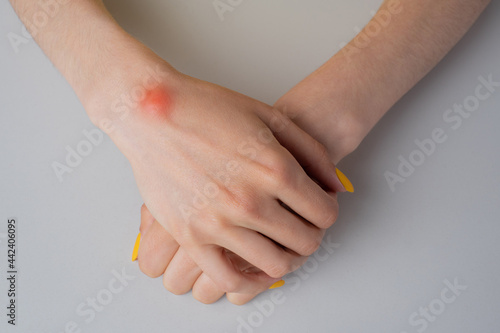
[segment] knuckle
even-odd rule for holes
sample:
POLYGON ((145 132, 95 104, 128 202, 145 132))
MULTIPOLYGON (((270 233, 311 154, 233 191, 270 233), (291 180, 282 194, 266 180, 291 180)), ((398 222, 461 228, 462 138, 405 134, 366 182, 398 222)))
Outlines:
POLYGON ((227 277, 226 279, 217 283, 218 287, 223 291, 227 293, 234 293, 238 292, 241 288, 241 279, 236 277, 227 277))
POLYGON ((309 221, 317 227, 323 229, 328 229, 334 224, 338 217, 338 201, 333 198, 327 203, 329 207, 325 207, 320 215, 318 215, 316 220, 309 221))
POLYGON ((309 256, 315 253, 319 248, 321 244, 321 239, 319 238, 313 238, 315 239, 306 240, 300 247, 298 253, 302 256, 309 256))
POLYGON ((256 195, 252 193, 248 190, 241 190, 238 192, 228 193, 225 198, 226 205, 228 206, 239 215, 246 217, 254 218, 258 218, 260 215, 260 206, 259 201, 256 195))
POLYGON ((290 186, 296 175, 295 171, 289 157, 282 154, 276 153, 271 155, 266 164, 266 169, 264 172, 270 182, 275 185, 278 189, 290 186))
POLYGON ((231 225, 229 220, 225 217, 214 214, 215 215, 210 215, 206 217, 205 221, 208 229, 208 232, 213 235, 216 235, 221 232, 228 229, 229 226, 231 225))
POLYGON ((232 297, 233 294, 227 294, 226 296, 229 302, 233 304, 234 305, 241 306, 246 304, 252 300, 250 299, 241 299, 237 297, 232 297))
POLYGON ((194 236, 193 231, 189 226, 179 227, 181 226, 176 226, 173 228, 171 228, 170 233, 171 235, 178 243, 184 247, 188 247, 194 243, 194 236))
POLYGON ((286 156, 281 155, 283 154, 275 154, 271 161, 271 162, 268 167, 269 167, 271 174, 278 178, 279 179, 286 179, 290 176, 291 172, 290 164, 289 162, 289 158, 286 156))
POLYGON ((327 229, 331 227, 335 222, 337 217, 335 213, 332 212, 332 213, 321 221, 318 226, 321 228, 327 229))
POLYGON ((196 223, 185 224, 181 223, 174 223, 170 226, 169 231, 170 236, 180 245, 186 249, 195 247, 201 243, 204 235, 200 235, 199 228, 196 227, 200 224, 196 223))
POLYGON ((292 272, 292 264, 286 261, 281 261, 279 262, 274 264, 266 270, 266 273, 273 278, 280 278, 291 272, 292 272))
POLYGON ((310 258, 307 256, 300 256, 296 258, 292 264, 292 272, 298 269, 304 265, 307 261, 310 258))
POLYGON ((245 294, 238 294, 230 293, 226 294, 226 297, 229 302, 235 305, 241 306, 242 305, 246 304, 259 295, 260 292, 267 289, 267 286, 258 292, 256 292, 245 294))
POLYGON ((140 270, 146 275, 151 278, 156 278, 160 276, 163 272, 158 267, 151 258, 151 256, 143 256, 138 258, 139 266, 140 270))
POLYGON ((216 302, 217 300, 210 296, 202 290, 198 289, 194 289, 192 295, 193 293, 193 298, 200 302, 204 304, 212 304, 216 302))
POLYGON ((330 227, 334 224, 338 217, 338 204, 336 200, 332 203, 332 210, 331 208, 328 212, 328 214, 324 220, 324 224, 323 228, 325 228, 325 229, 330 227))
POLYGON ((191 289, 187 288, 179 283, 179 279, 172 278, 167 274, 165 274, 163 280, 163 284, 166 290, 167 290, 175 295, 182 295, 186 293, 191 289))
POLYGON ((216 234, 225 228, 228 224, 226 218, 220 214, 214 211, 210 210, 204 213, 203 216, 198 219, 189 225, 185 226, 183 231, 179 235, 180 239, 186 242, 185 246, 195 246, 197 244, 205 241, 209 235, 211 236, 216 234))
POLYGON ((315 155, 318 156, 320 163, 330 163, 330 160, 328 151, 324 145, 317 141, 314 141, 314 145, 315 155))

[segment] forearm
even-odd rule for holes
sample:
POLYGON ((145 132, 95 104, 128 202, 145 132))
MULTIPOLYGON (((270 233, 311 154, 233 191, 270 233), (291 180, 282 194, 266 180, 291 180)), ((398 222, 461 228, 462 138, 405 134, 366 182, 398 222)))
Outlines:
POLYGON ((373 20, 378 23, 383 21, 383 15, 390 16, 390 21, 386 27, 381 26, 379 35, 369 31, 371 26, 367 25, 364 30, 335 57, 325 67, 331 67, 332 75, 339 73, 341 77, 352 80, 352 86, 360 89, 356 93, 364 103, 359 109, 355 110, 357 120, 362 123, 363 134, 367 133, 378 121, 386 111, 430 71, 464 35, 487 5, 490 0, 424 0, 402 1, 386 0, 373 20), (368 45, 364 49, 359 46, 364 44, 368 45))
POLYGON ((100 0, 57 0, 52 1, 10 0, 13 7, 40 47, 73 88, 93 122, 98 126, 102 119, 113 121, 121 115, 112 111, 112 101, 120 96, 120 92, 130 91, 134 84, 141 81, 147 66, 154 67, 154 61, 162 61, 150 50, 123 30, 110 15, 100 0), (49 3, 48 7, 43 7, 40 3, 49 3))
POLYGON ((387 111, 437 64, 463 36, 487 5, 490 0, 387 0, 367 26, 349 43, 327 62, 293 89, 286 95, 294 96, 294 89, 301 98, 287 98, 277 103, 282 107, 295 103, 304 104, 302 110, 310 110, 307 114, 299 116, 297 120, 300 126, 311 133, 317 133, 316 138, 331 148, 334 160, 339 160, 354 149, 387 111), (332 140, 328 141, 328 136, 337 136, 332 140))
POLYGON ((96 71, 107 70, 104 61, 106 57, 101 52, 109 52, 105 41, 112 36, 121 36, 118 27, 107 13, 102 3, 96 0, 72 1, 66 1, 59 5, 57 1, 52 10, 52 17, 40 6, 40 2, 28 0, 10 0, 13 7, 42 50, 65 77, 80 96, 86 96, 92 83, 96 71))

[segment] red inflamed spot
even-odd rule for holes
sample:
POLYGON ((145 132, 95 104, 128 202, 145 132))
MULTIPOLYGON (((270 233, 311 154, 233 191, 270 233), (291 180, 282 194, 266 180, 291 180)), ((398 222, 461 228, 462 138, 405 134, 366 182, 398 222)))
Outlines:
POLYGON ((147 91, 144 97, 140 103, 141 108, 144 112, 155 116, 162 117, 168 117, 171 111, 171 99, 168 93, 165 88, 161 87, 157 87, 147 91))

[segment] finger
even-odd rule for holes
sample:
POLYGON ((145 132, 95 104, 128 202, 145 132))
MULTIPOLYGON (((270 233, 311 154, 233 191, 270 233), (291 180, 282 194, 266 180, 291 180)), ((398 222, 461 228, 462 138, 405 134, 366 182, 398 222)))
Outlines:
MULTIPOLYGON (((236 305, 242 305, 247 303, 250 301, 258 295, 257 293, 251 294, 231 293, 227 293, 225 297, 229 300, 228 301, 236 305)), ((284 279, 279 281, 269 286, 263 286, 267 289, 273 289, 282 287, 285 283, 284 279)))
POLYGON ((262 168, 254 169, 252 176, 264 183, 268 189, 268 193, 288 206, 296 213, 317 227, 325 229, 329 227, 335 222, 338 212, 338 205, 335 197, 330 196, 324 189, 309 177, 297 162, 292 154, 277 142, 265 149, 261 149, 259 161, 262 168))
MULTIPOLYGON (((202 273, 193 286, 193 294, 194 298, 203 303, 208 304, 214 303, 222 297, 224 293, 206 274, 202 273)), ((228 257, 239 270, 249 272, 258 272, 260 270, 232 252, 226 251, 228 257)), ((230 293, 226 294, 228 300, 235 305, 242 305, 248 302, 258 295, 258 293, 251 294, 230 293)), ((283 285, 285 281, 281 280, 271 285, 263 285, 261 290, 271 289, 283 285)))
POLYGON ((179 247, 178 243, 175 240, 155 219, 143 235, 141 232, 142 237, 138 255, 140 269, 147 275, 151 277, 157 277, 163 274, 167 266, 177 251, 179 247))
POLYGON ((342 183, 337 176, 335 165, 331 161, 325 147, 307 133, 300 128, 285 115, 278 110, 273 108, 264 120, 271 130, 276 138, 294 157, 309 175, 317 180, 331 191, 340 192, 345 192, 346 190, 342 183))
POLYGON ((225 292, 257 293, 261 291, 262 285, 271 284, 279 280, 271 277, 263 272, 242 272, 233 264, 226 254, 225 249, 215 245, 208 245, 192 249, 189 254, 206 275, 210 277, 217 287, 225 292))
MULTIPOLYGON (((321 243, 324 232, 324 230, 318 228, 281 205, 276 200, 271 200, 262 205, 259 211, 261 218, 255 219, 241 220, 239 225, 248 229, 254 230, 261 234, 266 236, 276 242, 302 256, 308 256, 313 254, 318 248, 321 243)), ((232 216, 232 221, 238 221, 237 216, 232 216)))
MULTIPOLYGON (((283 248, 267 237, 246 228, 238 227, 233 228, 220 238, 218 245, 224 247, 273 278, 280 278, 298 268, 304 263, 306 259, 293 252, 283 248)), ((257 291, 264 290, 265 283, 258 286, 257 291)), ((251 272, 245 269, 245 273, 259 274, 257 272, 251 272)), ((243 292, 243 290, 238 290, 234 292, 243 292)))
POLYGON ((329 228, 336 221, 338 214, 338 205, 336 193, 332 192, 328 193, 308 177, 302 169, 292 169, 286 174, 282 174, 281 179, 274 180, 275 184, 275 196, 283 203, 290 208, 296 213, 317 227, 323 229, 329 228))
POLYGON ((236 305, 243 305, 247 303, 257 296, 259 295, 257 294, 247 294, 233 293, 229 293, 225 295, 227 296, 225 297, 229 300, 228 301, 236 305))
POLYGON ((196 264, 182 247, 180 247, 168 265, 163 276, 163 283, 166 289, 173 293, 173 294, 180 295, 187 293, 192 289, 195 283, 202 273, 201 269, 196 264))
POLYGON ((207 275, 203 273, 199 277, 195 282, 193 289, 193 297, 197 300, 205 304, 210 304, 214 303, 222 297, 226 293, 218 287, 207 275))
MULTIPOLYGON (((236 305, 242 305, 247 303, 258 295, 259 294, 245 294, 233 293, 229 293, 227 294, 226 295, 227 299, 232 303, 236 305)), ((281 280, 268 287, 270 288, 267 289, 273 289, 282 287, 285 283, 285 281, 281 280)))
MULTIPOLYGON (((217 301, 224 295, 224 291, 219 288, 206 274, 202 273, 195 283, 193 287, 193 297, 199 301, 206 304, 211 304, 217 301)), ((226 250, 226 254, 228 258, 237 269, 243 272, 254 272, 261 272, 261 270, 252 265, 245 260, 235 254, 231 252, 226 250)), ((258 294, 230 294, 233 295, 243 295, 242 300, 249 300, 258 294)), ((266 289, 267 285, 262 285, 262 290, 266 289)), ((240 297, 235 299, 239 301, 240 297)))

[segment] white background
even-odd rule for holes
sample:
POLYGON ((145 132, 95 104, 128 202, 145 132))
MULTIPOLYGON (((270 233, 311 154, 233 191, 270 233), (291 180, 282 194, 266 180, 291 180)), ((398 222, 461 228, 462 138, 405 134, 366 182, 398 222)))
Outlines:
MULTIPOLYGON (((283 288, 260 295, 256 302, 239 308, 224 300, 210 306, 199 304, 190 295, 174 296, 162 288, 161 279, 152 280, 143 275, 129 259, 138 229, 141 200, 128 163, 107 137, 60 183, 51 167, 53 161, 64 162, 67 146, 74 148, 85 138, 81 131, 94 128, 68 84, 32 40, 13 48, 7 36, 22 35, 22 25, 6 0, 0 2, 0 175, 0 332, 63 332, 67 323, 74 322, 81 332, 238 332, 279 332, 498 332, 499 322, 500 178, 499 129, 500 90, 495 93, 455 130, 443 118, 444 111, 474 94, 479 75, 500 81, 500 3, 495 1, 451 54, 391 110, 354 153, 339 165, 354 183, 357 192, 340 196, 341 216, 328 233, 327 240, 336 244, 333 252, 311 259, 306 268, 288 277, 283 288), (384 176, 385 171, 397 172, 399 154, 407 158, 417 148, 413 140, 430 138, 433 128, 442 128, 448 137, 393 193, 384 176), (14 215, 18 220, 18 270, 17 327, 7 326, 6 221, 14 215), (133 279, 98 312, 85 305, 87 298, 104 297, 114 271, 124 271, 133 279), (441 293, 451 298, 444 281, 456 281, 468 288, 442 309, 441 293), (439 315, 412 325, 408 319, 430 304, 439 315), (85 315, 76 313, 82 303, 85 315), (280 304, 269 305, 279 296, 280 304)), ((348 42, 371 17, 370 12, 377 9, 381 0, 245 0, 221 21, 210 1, 152 1, 112 0, 105 3, 122 26, 183 72, 228 87, 271 104, 286 91, 339 50, 341 42, 348 42)))

